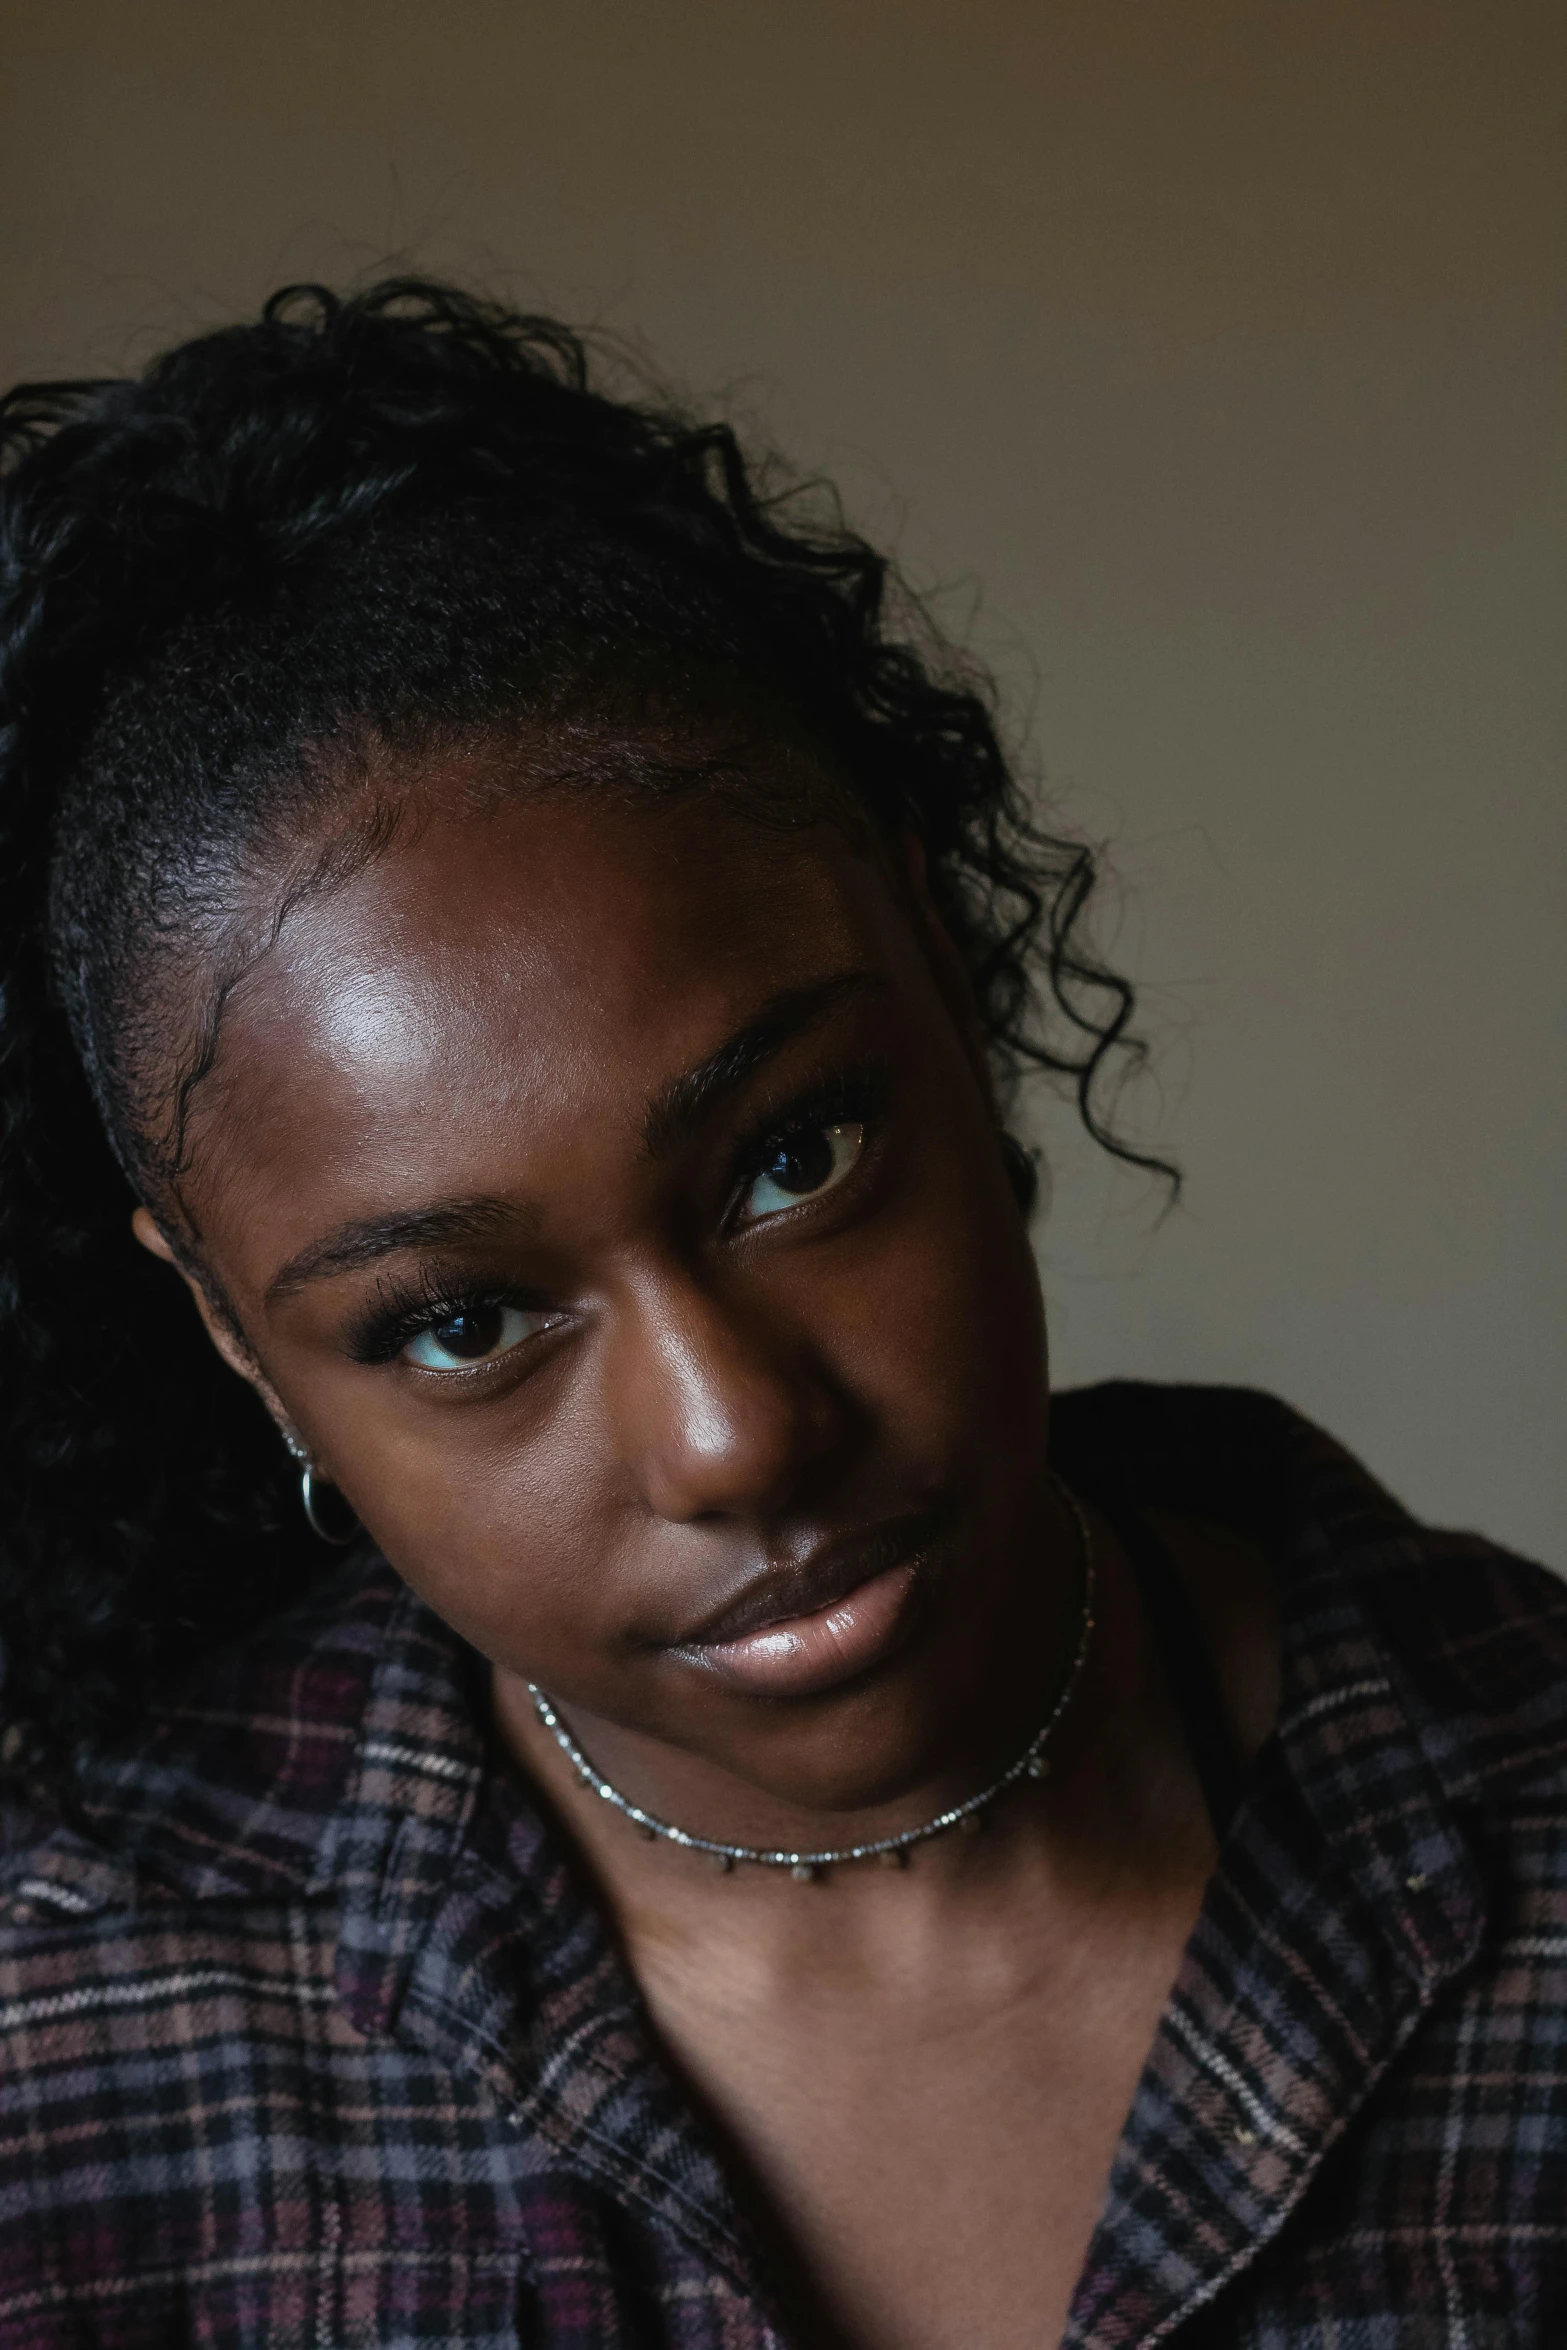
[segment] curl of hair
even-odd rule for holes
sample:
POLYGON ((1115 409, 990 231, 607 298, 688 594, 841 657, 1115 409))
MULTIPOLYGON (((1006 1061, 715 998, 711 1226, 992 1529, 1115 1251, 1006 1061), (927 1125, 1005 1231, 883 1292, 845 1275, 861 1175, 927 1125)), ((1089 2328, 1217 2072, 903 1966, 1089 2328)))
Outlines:
MULTIPOLYGON (((804 716, 876 826, 922 841, 933 897, 969 972, 1003 1104, 1030 1067, 1067 1082, 1089 1133, 1121 1158, 1171 1171, 1117 1140, 1100 1104, 1109 1061, 1128 1050, 1132 992, 1084 943, 1081 920, 1096 877, 1089 850, 1041 831, 1006 766, 986 685, 951 656, 892 570, 817 493, 773 486, 726 428, 597 389, 583 342, 564 327, 431 282, 395 278, 349 298, 309 285, 276 294, 258 320, 179 345, 134 379, 21 386, 0 401, 0 1721, 0 1775, 65 1802, 85 1760, 130 1733, 148 1702, 215 1644, 248 1631, 304 1586, 318 1565, 275 1434, 249 1391, 220 1365, 180 1284, 133 1242, 129 1212, 158 1179, 137 1094, 138 974, 196 903, 200 860, 242 845, 313 743, 362 721, 386 731, 490 721, 569 685, 588 702, 651 650, 687 655, 693 676, 751 679, 804 716)), ((1013 1184, 1027 1207, 1036 1181, 1029 1154, 1008 1139, 1013 1184)))

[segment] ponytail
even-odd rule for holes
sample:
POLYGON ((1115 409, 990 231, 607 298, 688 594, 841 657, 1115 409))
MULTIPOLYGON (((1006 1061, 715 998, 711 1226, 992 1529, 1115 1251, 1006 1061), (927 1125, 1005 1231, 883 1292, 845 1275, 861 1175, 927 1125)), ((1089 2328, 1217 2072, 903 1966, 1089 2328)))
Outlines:
POLYGON ((293 1510, 276 1435, 250 1391, 220 1364, 182 1285, 133 1240, 135 1193, 109 1142, 51 973, 48 934, 49 864, 61 793, 112 665, 131 633, 115 606, 135 592, 132 562, 69 468, 74 438, 101 450, 104 432, 84 419, 112 417, 118 386, 70 385, 16 391, 0 404, 0 1725, 0 1779, 38 1796, 67 1801, 88 1756, 120 1739, 193 1656, 276 1607, 315 1564, 293 1510))

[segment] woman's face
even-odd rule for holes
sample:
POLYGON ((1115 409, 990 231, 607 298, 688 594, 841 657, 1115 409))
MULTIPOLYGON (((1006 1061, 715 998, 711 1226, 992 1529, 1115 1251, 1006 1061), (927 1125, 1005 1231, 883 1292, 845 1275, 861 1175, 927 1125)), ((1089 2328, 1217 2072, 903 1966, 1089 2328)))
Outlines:
POLYGON ((226 1005, 216 1062, 195 1096, 187 1207, 269 1392, 406 1580, 513 1683, 529 1677, 563 1703, 606 1758, 634 1745, 786 1804, 841 1809, 892 1802, 1031 1724, 1076 1568, 1046 1498, 1046 1358, 1034 1266, 1003 1164, 960 973, 919 889, 828 822, 786 828, 700 789, 637 805, 621 795, 528 793, 525 751, 489 752, 519 787, 476 815, 436 758, 417 777, 419 814, 345 884, 301 898, 226 1005))

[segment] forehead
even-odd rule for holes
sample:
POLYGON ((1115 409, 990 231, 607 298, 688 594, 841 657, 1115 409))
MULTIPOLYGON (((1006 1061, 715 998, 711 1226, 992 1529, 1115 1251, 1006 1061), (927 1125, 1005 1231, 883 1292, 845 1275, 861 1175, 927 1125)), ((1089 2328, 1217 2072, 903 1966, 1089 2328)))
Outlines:
POLYGON ((190 1204, 203 1233, 226 1253, 286 1255, 329 1222, 455 1194, 503 1191, 515 1183, 519 1141, 547 1160, 550 1139, 633 1126, 650 1091, 707 1054, 772 995, 852 968, 884 964, 901 924, 881 862, 832 824, 778 822, 698 787, 668 798, 553 790, 475 807, 459 794, 427 793, 382 849, 339 886, 302 897, 227 1001, 215 1062, 193 1105, 190 1204))

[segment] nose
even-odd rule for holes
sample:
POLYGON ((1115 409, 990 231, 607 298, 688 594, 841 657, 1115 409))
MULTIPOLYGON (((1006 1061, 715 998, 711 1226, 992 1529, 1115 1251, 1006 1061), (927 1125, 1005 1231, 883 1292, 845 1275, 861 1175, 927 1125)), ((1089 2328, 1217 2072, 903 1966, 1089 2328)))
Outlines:
POLYGON ((848 1427, 848 1409, 805 1342, 742 1312, 687 1274, 645 1288, 620 1316, 606 1367, 611 1408, 623 1458, 631 1465, 646 1505, 661 1518, 681 1522, 716 1516, 768 1516, 793 1499, 807 1473, 838 1445, 848 1427))

